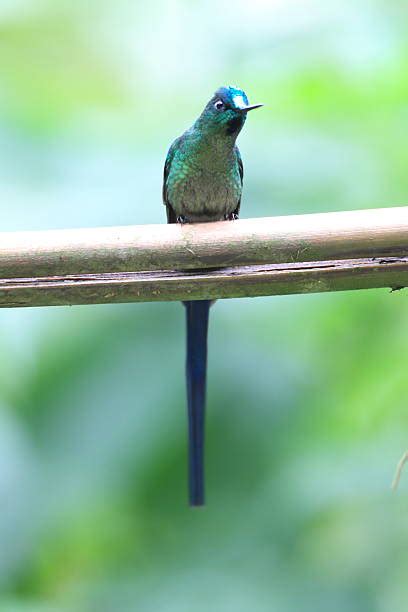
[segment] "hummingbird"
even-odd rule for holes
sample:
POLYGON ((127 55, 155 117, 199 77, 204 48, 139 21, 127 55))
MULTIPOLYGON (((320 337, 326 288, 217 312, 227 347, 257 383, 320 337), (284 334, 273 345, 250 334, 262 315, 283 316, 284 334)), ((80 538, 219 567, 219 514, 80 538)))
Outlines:
MULTIPOLYGON (((236 140, 245 123, 248 111, 258 108, 263 104, 250 104, 244 90, 231 86, 223 86, 216 91, 192 126, 173 142, 167 154, 164 169, 163 192, 163 202, 166 207, 168 223, 197 223, 239 219, 243 179, 243 164, 236 140)), ((183 301, 186 311, 186 369, 188 424, 189 468, 189 500, 191 506, 204 506, 204 438, 208 325, 211 300, 183 301)))

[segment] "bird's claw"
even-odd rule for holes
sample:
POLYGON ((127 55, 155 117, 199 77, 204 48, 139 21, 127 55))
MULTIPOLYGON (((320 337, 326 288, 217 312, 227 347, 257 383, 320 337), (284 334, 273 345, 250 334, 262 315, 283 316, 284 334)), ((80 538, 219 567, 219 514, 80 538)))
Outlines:
POLYGON ((238 219, 239 217, 239 215, 235 212, 231 212, 233 213, 226 214, 224 215, 224 219, 227 220, 234 221, 238 219))
POLYGON ((188 222, 188 221, 187 217, 183 215, 179 215, 177 218, 177 223, 182 224, 184 224, 188 222))

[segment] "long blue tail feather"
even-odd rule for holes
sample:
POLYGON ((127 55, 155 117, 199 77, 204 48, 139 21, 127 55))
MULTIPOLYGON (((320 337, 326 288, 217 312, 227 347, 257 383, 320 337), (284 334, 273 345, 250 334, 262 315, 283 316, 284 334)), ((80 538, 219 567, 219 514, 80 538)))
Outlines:
POLYGON ((191 506, 204 506, 204 440, 205 418, 206 381, 207 359, 207 343, 209 312, 211 304, 210 300, 183 302, 186 309, 187 338, 186 371, 188 414, 189 458, 189 498, 191 506))

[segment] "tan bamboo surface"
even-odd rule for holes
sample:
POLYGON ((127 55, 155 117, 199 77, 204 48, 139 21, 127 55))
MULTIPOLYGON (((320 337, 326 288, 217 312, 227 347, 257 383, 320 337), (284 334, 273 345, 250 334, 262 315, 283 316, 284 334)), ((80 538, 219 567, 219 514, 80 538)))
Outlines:
POLYGON ((238 297, 387 287, 394 288, 408 287, 408 207, 391 208, 264 218, 190 225, 152 225, 29 232, 0 233, 0 306, 5 307, 144 301, 156 301, 238 297))

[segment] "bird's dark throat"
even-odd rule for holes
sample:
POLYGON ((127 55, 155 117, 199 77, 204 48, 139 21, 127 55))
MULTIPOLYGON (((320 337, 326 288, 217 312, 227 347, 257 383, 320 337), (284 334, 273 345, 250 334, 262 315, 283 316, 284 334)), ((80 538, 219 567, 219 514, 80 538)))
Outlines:
POLYGON ((239 132, 242 128, 244 124, 245 120, 245 118, 244 114, 240 115, 239 115, 228 121, 227 126, 226 134, 228 135, 232 135, 239 132))

